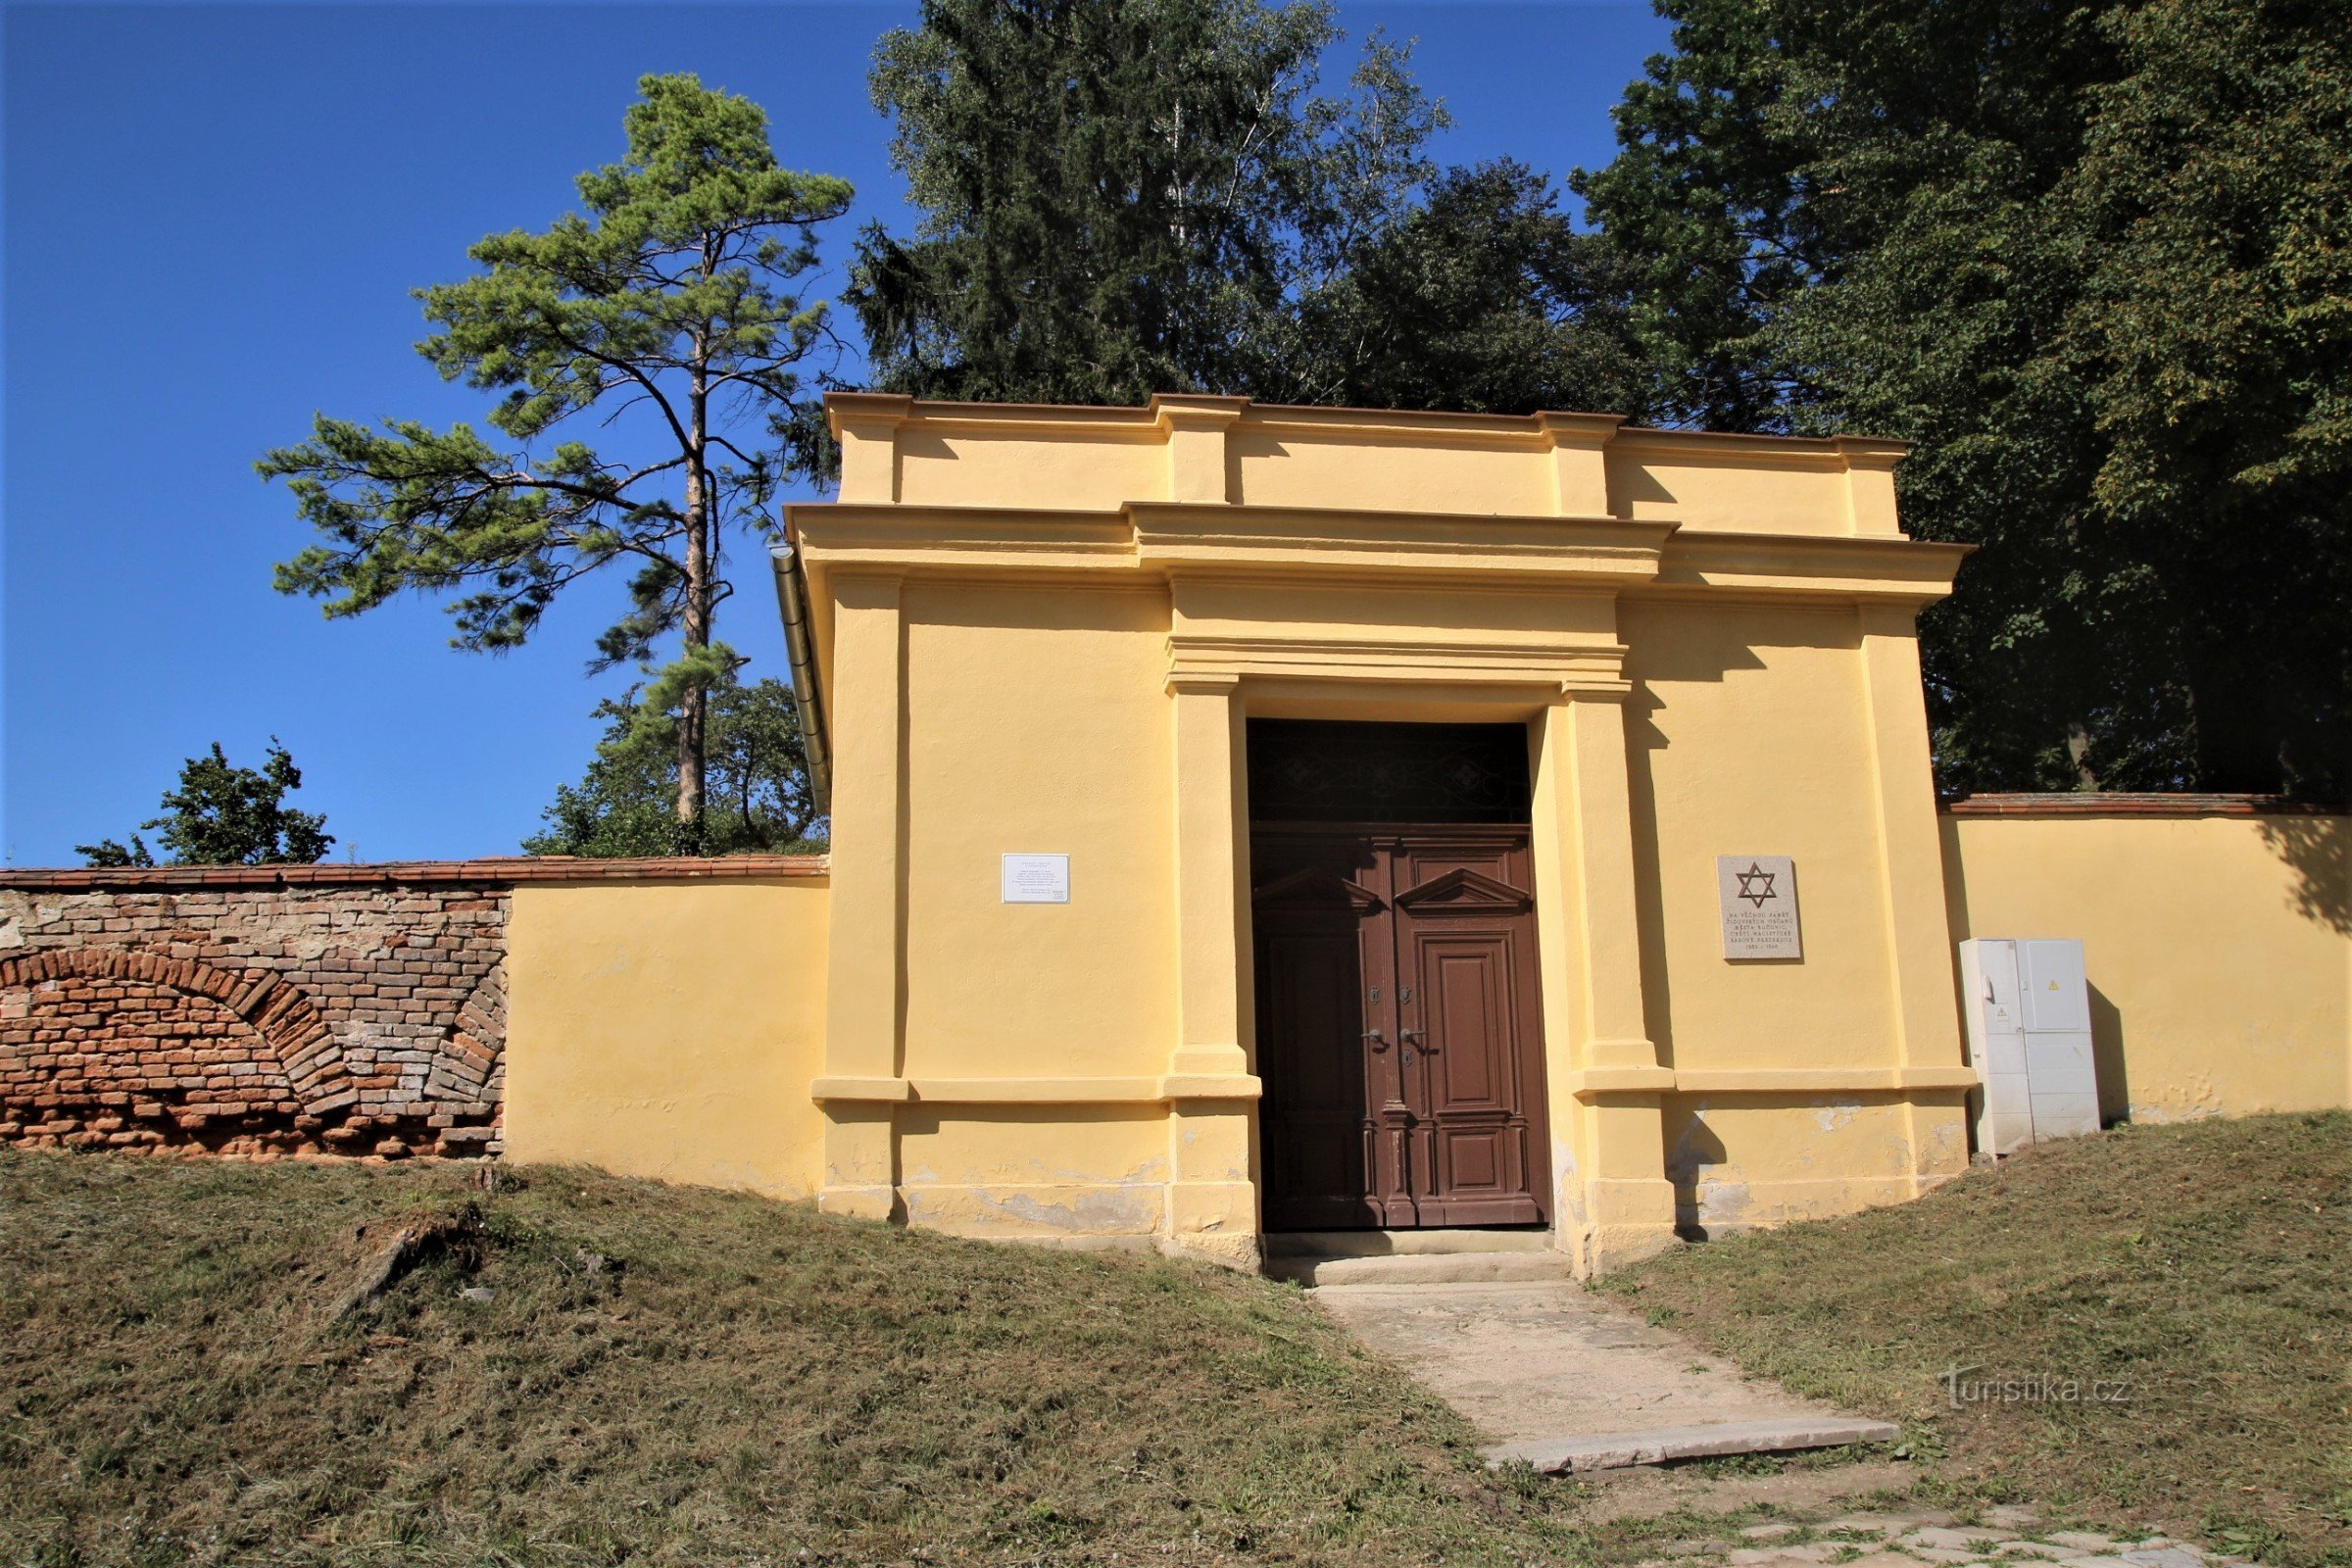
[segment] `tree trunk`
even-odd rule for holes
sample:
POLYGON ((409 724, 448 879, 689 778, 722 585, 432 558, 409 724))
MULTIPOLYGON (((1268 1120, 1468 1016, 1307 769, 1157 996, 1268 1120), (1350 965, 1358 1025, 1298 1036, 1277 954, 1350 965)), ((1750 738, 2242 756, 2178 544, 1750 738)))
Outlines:
MULTIPOLYGON (((690 658, 707 648, 710 640, 713 605, 711 543, 713 499, 704 461, 708 395, 703 368, 696 366, 690 404, 690 441, 686 477, 686 548, 684 597, 681 630, 685 654, 690 658)), ((683 824, 697 824, 705 811, 708 690, 699 680, 688 685, 681 700, 678 733, 678 784, 675 817, 683 824)))
MULTIPOLYGON (((698 498, 703 489, 698 475, 690 475, 685 603, 681 631, 685 651, 689 657, 708 647, 710 638, 711 603, 707 509, 698 498)), ((688 685, 681 699, 678 734, 678 785, 676 815, 681 824, 697 822, 705 808, 708 691, 699 681, 688 685)))

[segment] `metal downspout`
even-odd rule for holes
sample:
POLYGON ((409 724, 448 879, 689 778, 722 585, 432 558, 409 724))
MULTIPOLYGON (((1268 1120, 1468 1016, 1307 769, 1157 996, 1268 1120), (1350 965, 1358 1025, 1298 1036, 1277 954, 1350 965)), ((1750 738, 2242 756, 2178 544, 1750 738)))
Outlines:
POLYGON ((808 620, 807 582, 798 554, 792 543, 780 541, 770 545, 769 552, 783 623, 788 662, 808 768, 812 801, 820 816, 830 816, 830 756, 821 696, 817 683, 808 620))

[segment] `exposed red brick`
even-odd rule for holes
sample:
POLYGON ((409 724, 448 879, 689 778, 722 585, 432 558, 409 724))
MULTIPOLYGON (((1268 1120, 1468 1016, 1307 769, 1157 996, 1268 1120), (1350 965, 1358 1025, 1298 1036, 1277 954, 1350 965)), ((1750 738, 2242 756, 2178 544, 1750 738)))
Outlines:
POLYGON ((265 1157, 304 1152, 495 1153, 503 1091, 505 893, 476 877, 348 866, 0 874, 0 1141, 223 1152, 265 1157))

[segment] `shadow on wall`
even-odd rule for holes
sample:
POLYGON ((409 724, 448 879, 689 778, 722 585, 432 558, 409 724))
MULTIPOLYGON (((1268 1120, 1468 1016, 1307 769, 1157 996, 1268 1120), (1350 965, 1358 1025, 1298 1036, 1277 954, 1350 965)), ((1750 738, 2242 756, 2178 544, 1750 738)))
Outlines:
POLYGON ((2341 935, 2352 936, 2352 816, 2317 813, 2304 815, 2265 815, 2258 823, 2264 842, 2295 873, 2294 905, 2303 915, 2341 935))
POLYGON ((1728 1162, 1728 1152, 1719 1136, 1696 1114, 1690 1115, 1667 1154, 1666 1169, 1675 1193, 1675 1230, 1678 1237, 1687 1242, 1700 1242, 1710 1239, 1702 1220, 1701 1183, 1708 1166, 1720 1166, 1728 1162))
POLYGON ((2094 983, 2087 986, 2094 1070, 2098 1095, 2099 1122, 2103 1129, 2129 1121, 2131 1101, 2121 1011, 2094 983))

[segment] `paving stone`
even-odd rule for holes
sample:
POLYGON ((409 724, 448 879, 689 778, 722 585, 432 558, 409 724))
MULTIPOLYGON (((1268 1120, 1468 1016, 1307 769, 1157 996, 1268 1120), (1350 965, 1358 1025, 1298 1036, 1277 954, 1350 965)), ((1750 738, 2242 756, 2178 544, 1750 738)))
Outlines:
POLYGON ((1761 1542, 1778 1541, 1799 1533, 1803 1527, 1792 1523, 1769 1523, 1745 1528, 1739 1532, 1741 1538, 1761 1542))
POLYGON ((1907 1533, 1898 1544, 1907 1548, 1927 1547, 1960 1551, 1980 1557, 1988 1553, 1977 1551, 1978 1544, 1989 1542, 1996 1544, 2016 1539, 2015 1533, 1992 1527, 1960 1526, 1956 1527, 1924 1526, 1907 1533))
POLYGON ((2090 1553, 2112 1553, 2118 1548, 2118 1543, 2106 1535, 2083 1531, 2060 1531, 2049 1534, 2049 1541, 2078 1552, 2090 1553))
POLYGON ((2139 1564, 2144 1568, 2207 1568, 2207 1558, 2201 1551, 2176 1544, 2168 1544, 2160 1546, 2143 1546, 2128 1550, 2123 1554, 2129 1561, 2139 1564))
POLYGON ((1984 1513, 1984 1523, 2007 1529, 2031 1529, 2040 1522, 2038 1515, 2031 1509, 2016 1504, 2002 1504, 1987 1508, 1984 1513))

